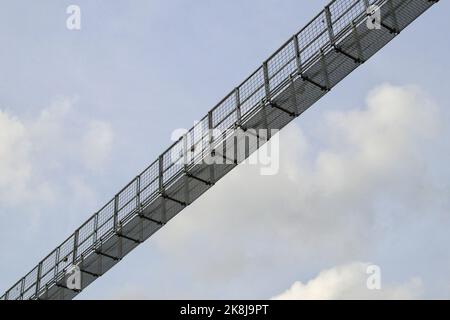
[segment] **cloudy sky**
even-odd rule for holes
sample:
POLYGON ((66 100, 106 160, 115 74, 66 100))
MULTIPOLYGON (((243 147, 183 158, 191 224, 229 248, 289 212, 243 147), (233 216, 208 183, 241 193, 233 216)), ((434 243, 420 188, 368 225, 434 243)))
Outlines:
MULTIPOLYGON (((450 130, 447 125, 450 119, 449 64, 450 44, 440 32, 450 29, 450 3, 442 1, 281 133, 280 174, 261 177, 258 166, 242 165, 80 295, 81 299, 148 298, 342 299, 349 298, 450 298, 449 202, 450 182, 450 130), (377 264, 382 271, 382 290, 366 290, 367 266, 377 264)), ((178 128, 189 128, 279 46, 313 17, 328 1, 294 0, 197 1, 177 0, 92 1, 18 0, 1 3, 0 34, 3 48, 0 52, 0 289, 7 289, 61 242, 169 145, 172 131, 178 128), (82 9, 82 30, 66 30, 66 6, 76 3, 82 9)))

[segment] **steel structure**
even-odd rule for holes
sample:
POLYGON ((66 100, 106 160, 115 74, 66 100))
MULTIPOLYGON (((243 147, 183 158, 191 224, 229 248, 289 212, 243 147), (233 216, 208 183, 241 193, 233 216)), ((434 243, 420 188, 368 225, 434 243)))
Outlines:
MULTIPOLYGON (((238 164, 236 156, 225 164, 209 164, 203 161, 213 153, 215 157, 226 157, 226 148, 235 137, 232 133, 239 129, 280 129, 306 110, 351 72, 366 61, 401 32, 407 26, 439 0, 334 0, 307 25, 286 42, 240 85, 233 90, 184 136, 164 152, 146 169, 121 190, 101 209, 92 216, 67 239, 5 293, 0 299, 72 299, 80 292, 66 287, 67 270, 76 264, 82 272, 81 289, 86 287, 116 264, 128 253, 148 238, 172 218, 206 191, 238 164), (381 12, 381 28, 368 28, 373 17, 367 9, 375 4, 381 12), (213 137, 208 129, 222 129, 223 135, 213 137)), ((246 157, 271 137, 259 136, 260 143, 253 147, 247 148, 246 157)))

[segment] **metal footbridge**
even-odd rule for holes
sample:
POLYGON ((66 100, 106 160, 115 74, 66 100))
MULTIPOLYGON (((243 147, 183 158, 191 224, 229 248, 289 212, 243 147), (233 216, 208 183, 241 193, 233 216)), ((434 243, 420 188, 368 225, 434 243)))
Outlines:
POLYGON ((164 152, 147 168, 129 183, 108 202, 3 295, 0 300, 33 299, 71 299, 120 261, 132 250, 161 228, 170 220, 209 189, 220 179, 258 148, 272 137, 256 134, 258 143, 246 148, 244 156, 238 159, 237 152, 227 152, 236 137, 235 132, 257 132, 261 129, 279 130, 304 112, 354 70, 361 65, 387 44, 412 22, 438 1, 422 0, 333 0, 302 29, 294 35, 245 80, 233 90, 190 130, 164 152), (78 289, 68 286, 67 281, 75 265, 81 277, 78 289), (228 160, 221 164, 204 160, 213 157, 221 157, 228 160), (219 130, 222 134, 218 135, 212 134, 210 129, 219 130), (381 19, 377 25, 377 13, 381 19))

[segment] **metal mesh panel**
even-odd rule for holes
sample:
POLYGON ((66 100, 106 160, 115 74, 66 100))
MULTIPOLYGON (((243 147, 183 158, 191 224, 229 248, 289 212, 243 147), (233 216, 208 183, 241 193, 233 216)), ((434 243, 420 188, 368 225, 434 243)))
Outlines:
POLYGON ((365 7, 364 0, 346 0, 344 1, 336 1, 329 6, 330 10, 333 28, 334 34, 336 35, 340 32, 346 27, 349 27, 351 23, 356 17, 360 16, 361 12, 365 12, 365 7))
POLYGON ((24 287, 25 290, 33 286, 34 288, 36 287, 32 285, 35 285, 37 281, 38 271, 38 267, 35 267, 32 271, 25 276, 24 287))
POLYGON ((293 61, 296 57, 296 53, 294 41, 293 40, 289 42, 271 58, 268 61, 268 69, 269 77, 271 78, 277 75, 277 73, 286 67, 286 65, 293 61))
POLYGON ((291 40, 268 61, 268 70, 270 81, 270 87, 272 90, 278 87, 282 82, 286 80, 288 76, 296 70, 297 66, 296 57, 296 53, 295 44, 293 40, 291 40))
POLYGON ((23 295, 23 299, 26 300, 31 299, 34 295, 36 292, 36 284, 33 285, 29 288, 24 291, 23 295))
POLYGON ((98 227, 97 234, 97 239, 100 241, 102 241, 106 238, 113 232, 114 226, 114 220, 112 216, 109 220, 105 221, 102 225, 98 227))
POLYGON ((119 193, 117 197, 118 201, 117 207, 118 209, 118 216, 119 222, 126 217, 137 208, 137 179, 134 179, 130 184, 119 193))
POLYGON ((187 155, 187 159, 189 165, 192 161, 193 161, 195 152, 197 152, 197 149, 202 147, 197 145, 202 138, 202 134, 199 130, 196 124, 191 130, 187 132, 185 136, 187 147, 187 151, 186 149, 187 155))
POLYGON ((95 224, 95 217, 92 217, 79 229, 78 234, 78 244, 80 244, 90 237, 91 237, 94 232, 95 224))
POLYGON ((204 137, 207 136, 208 132, 208 120, 205 116, 202 120, 195 124, 193 128, 190 130, 188 134, 190 135, 190 141, 192 141, 192 145, 196 147, 194 148, 198 148, 203 149, 202 142, 204 137), (198 147, 196 146, 199 144, 201 145, 198 147))
POLYGON ((192 163, 195 163, 198 159, 202 159, 208 146, 208 118, 204 117, 201 121, 194 125, 194 127, 189 131, 187 135, 187 139, 191 142, 190 147, 188 143, 188 151, 191 153, 189 157, 192 158, 192 163))
POLYGON ((184 164, 185 148, 185 141, 181 138, 177 143, 172 146, 167 152, 168 156, 170 156, 171 162, 177 164, 184 164))
POLYGON ((17 283, 9 290, 8 295, 8 299, 11 300, 16 300, 20 297, 21 293, 22 281, 20 281, 17 283))
POLYGON ((274 90, 280 85, 285 83, 289 78, 289 76, 297 70, 297 64, 296 59, 292 60, 288 63, 274 75, 274 77, 270 79, 270 88, 274 90))
POLYGON ((130 214, 135 213, 136 211, 137 206, 136 203, 137 197, 135 197, 129 201, 123 208, 118 211, 118 217, 119 223, 122 223, 129 218, 130 214))
POLYGON ((224 120, 224 119, 228 118, 230 114, 236 111, 237 105, 236 100, 237 102, 236 94, 234 93, 232 94, 231 94, 225 99, 211 112, 212 116, 212 124, 213 128, 220 128, 224 129, 222 124, 224 120))
POLYGON ((53 269, 56 265, 56 256, 57 250, 54 250, 47 258, 43 260, 42 264, 41 275, 45 275, 46 274, 53 269))
POLYGON ((64 242, 59 248, 58 271, 60 271, 64 270, 70 265, 73 263, 73 259, 74 239, 74 235, 72 235, 69 239, 64 242))
POLYGON ((118 194, 118 206, 117 206, 119 211, 122 209, 135 199, 137 194, 137 179, 134 179, 131 183, 118 194))
POLYGON ((168 151, 162 156, 163 166, 163 182, 164 184, 168 182, 175 176, 183 169, 182 165, 178 163, 174 163, 172 160, 172 150, 175 150, 174 153, 178 153, 177 150, 181 150, 182 151, 183 146, 183 142, 178 142, 168 151))
POLYGON ((54 276, 55 276, 53 272, 49 272, 45 274, 44 273, 40 280, 39 285, 39 290, 41 290, 49 285, 54 280, 54 276))
POLYGON ((108 204, 103 207, 97 214, 97 220, 98 218, 97 225, 98 223, 97 232, 97 238, 100 240, 113 229, 114 207, 114 200, 111 200, 108 204))
POLYGON ((243 83, 239 88, 240 92, 241 103, 243 103, 248 99, 249 99, 260 89, 264 87, 264 73, 263 68, 259 68, 256 72, 243 83))
POLYGON ((140 199, 141 203, 145 202, 149 199, 152 194, 158 190, 158 174, 159 176, 158 162, 156 161, 149 167, 140 175, 140 199))
POLYGON ((78 256, 85 256, 88 250, 92 249, 94 244, 95 236, 96 235, 92 234, 91 235, 78 245, 78 249, 77 250, 78 256))
MULTIPOLYGON (((234 125, 237 121, 237 114, 236 110, 234 110, 230 113, 224 118, 221 121, 215 128, 215 130, 220 130, 218 131, 223 132, 230 128, 234 126, 234 125)), ((214 136, 217 136, 217 132, 216 133, 215 131, 214 136)))
POLYGON ((316 56, 320 50, 329 40, 329 38, 327 30, 326 17, 324 12, 323 12, 315 18, 309 25, 302 30, 298 36, 301 56, 301 60, 305 62, 314 56, 316 56))
POLYGON ((249 112, 257 105, 262 101, 265 96, 264 79, 264 73, 262 68, 259 68, 256 72, 241 85, 239 89, 240 90, 241 108, 243 116, 249 112))
POLYGON ((98 227, 99 227, 103 226, 106 222, 112 219, 114 215, 114 200, 111 200, 108 204, 103 207, 97 214, 98 223, 98 227))

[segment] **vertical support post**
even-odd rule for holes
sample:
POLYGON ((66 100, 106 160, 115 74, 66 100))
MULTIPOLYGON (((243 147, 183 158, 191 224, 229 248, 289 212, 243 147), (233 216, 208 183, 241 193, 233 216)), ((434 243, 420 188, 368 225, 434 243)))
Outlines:
POLYGON ((267 102, 270 102, 270 82, 268 66, 268 61, 265 61, 263 64, 264 83, 265 91, 265 97, 267 102))
POLYGON ((114 229, 116 231, 118 231, 119 222, 118 219, 118 213, 119 199, 119 195, 117 194, 114 199, 114 219, 113 217, 114 229))
POLYGON ((266 103, 262 103, 261 108, 262 116, 262 120, 263 124, 262 125, 264 130, 267 130, 267 140, 271 139, 270 138, 270 132, 267 117, 266 103))
POLYGON ((161 212, 161 220, 162 224, 167 222, 166 211, 166 202, 164 186, 164 170, 163 159, 163 155, 160 155, 158 160, 159 168, 159 174, 158 178, 159 184, 159 191, 161 194, 161 205, 162 203, 161 212))
POLYGON ((23 298, 25 287, 25 278, 24 276, 21 280, 20 296, 20 300, 23 300, 23 298))
POLYGON ((139 174, 136 178, 136 210, 139 212, 141 209, 141 201, 140 197, 141 193, 141 177, 139 174))
POLYGON ((99 212, 95 213, 94 220, 94 230, 93 239, 94 237, 93 241, 94 245, 97 241, 98 237, 98 213, 99 212))
POLYGON ((327 68, 326 59, 325 55, 322 49, 321 48, 320 53, 321 61, 323 72, 325 83, 326 90, 330 90, 331 88, 329 76, 327 68))
POLYGON ((301 59, 301 54, 299 42, 298 37, 298 35, 294 35, 293 37, 294 47, 296 59, 296 63, 299 75, 300 74, 303 72, 303 71, 301 59))
POLYGON ((393 23, 393 27, 397 34, 398 33, 400 32, 399 29, 398 23, 397 16, 395 12, 395 10, 394 1, 392 0, 390 1, 389 2, 389 8, 391 12, 393 23))
MULTIPOLYGON (((84 280, 84 278, 85 276, 83 272, 80 272, 80 287, 82 291, 84 280)), ((81 263, 80 261, 79 268, 82 270, 84 270, 84 256, 81 257, 81 263)), ((62 290, 63 293, 66 290, 62 290)))
POLYGON ((237 117, 237 124, 240 128, 242 124, 241 104, 240 99, 240 90, 238 86, 237 88, 235 88, 236 111, 237 117))
POLYGON ((270 82, 268 66, 268 61, 265 61, 263 64, 264 83, 265 89, 265 104, 263 100, 263 102, 261 107, 262 109, 262 116, 263 126, 266 131, 267 129, 267 134, 269 140, 270 138, 270 131, 268 127, 267 114, 266 107, 266 103, 269 103, 271 99, 270 98, 270 82))
POLYGON ((327 6, 326 6, 324 11, 325 11, 326 20, 328 33, 331 44, 334 48, 335 42, 335 38, 333 30, 332 19, 331 13, 329 5, 327 6))
POLYGON ((74 245, 72 255, 72 264, 74 264, 76 260, 78 252, 76 251, 78 251, 79 233, 79 229, 77 229, 74 234, 74 245))
POLYGON ((184 179, 183 184, 184 182, 184 202, 188 205, 190 204, 189 189, 189 176, 188 178, 186 167, 185 170, 185 174, 183 178, 184 179))
POLYGON ((60 255, 60 247, 58 246, 56 250, 55 259, 54 276, 56 282, 56 278, 58 273, 58 267, 60 255))
MULTIPOLYGON (((214 151, 213 153, 212 145, 214 141, 213 128, 214 130, 212 111, 208 111, 208 137, 209 137, 208 141, 209 145, 208 150, 208 156, 210 157, 215 156, 214 151)), ((211 183, 215 183, 215 171, 214 162, 212 158, 211 160, 212 163, 209 164, 210 176, 210 181, 211 183)))
MULTIPOLYGON (((239 131, 235 130, 231 136, 232 145, 233 151, 232 158, 233 156, 233 161, 235 165, 239 164, 239 160, 238 149, 240 147, 239 145, 239 141, 237 133, 239 131)), ((244 144, 245 146, 245 142, 244 140, 244 144)))
POLYGON ((363 51, 361 46, 360 37, 357 30, 356 25, 352 22, 351 24, 353 37, 354 37, 358 54, 358 57, 361 62, 365 61, 364 60, 363 51))
POLYGON ((188 147, 187 134, 184 134, 183 139, 183 144, 184 160, 183 158, 184 172, 184 198, 186 205, 190 204, 189 190, 189 186, 188 167, 188 147))
POLYGON ((158 159, 158 179, 159 191, 162 192, 164 191, 163 184, 163 175, 164 171, 163 164, 163 155, 160 155, 158 159))
MULTIPOLYGON (((140 196, 141 190, 141 177, 139 174, 136 178, 136 212, 139 216, 142 212, 142 208, 140 196)), ((140 219, 140 226, 141 224, 140 231, 140 240, 143 241, 144 239, 144 219, 140 219)))
POLYGON ((145 224, 144 226, 145 221, 144 219, 140 219, 140 226, 139 241, 143 242, 144 240, 144 230, 145 224))
MULTIPOLYGON (((119 195, 117 194, 114 199, 114 230, 116 233, 120 231, 119 228, 119 221, 118 217, 119 195)), ((122 244, 123 242, 122 237, 118 237, 117 255, 121 258, 122 256, 122 244)))
POLYGON ((104 274, 103 273, 103 255, 97 255, 98 263, 98 267, 97 271, 99 272, 96 272, 100 275, 104 274))
POLYGON ((59 298, 62 302, 64 300, 65 296, 65 290, 60 290, 59 293, 59 298))
POLYGON ((36 284, 35 295, 37 299, 38 297, 38 295, 40 286, 42 271, 42 260, 38 265, 37 276, 36 284))
MULTIPOLYGON (((295 53, 296 57, 296 63, 297 67, 298 75, 303 76, 303 67, 302 62, 300 45, 299 40, 299 35, 301 34, 297 34, 293 37, 295 53)), ((304 86, 301 87, 302 91, 302 95, 304 92, 304 86)))
MULTIPOLYGON (((242 128, 242 115, 241 111, 240 94, 240 90, 239 87, 235 88, 236 109, 238 127, 241 128, 242 128)), ((238 160, 237 148, 236 150, 235 154, 235 158, 234 158, 236 162, 240 162, 238 160)), ((236 132, 238 131, 235 131, 233 135, 234 136, 236 136, 236 132)), ((236 144, 238 144, 237 142, 236 144)))
POLYGON ((296 94, 295 87, 294 79, 292 75, 290 75, 289 78, 291 91, 292 103, 295 110, 295 112, 298 116, 300 114, 299 109, 297 98, 296 94))

